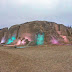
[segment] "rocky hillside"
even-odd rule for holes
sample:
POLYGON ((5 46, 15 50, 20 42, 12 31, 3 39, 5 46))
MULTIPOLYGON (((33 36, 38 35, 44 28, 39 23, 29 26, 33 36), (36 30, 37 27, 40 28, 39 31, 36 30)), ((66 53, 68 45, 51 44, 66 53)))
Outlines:
POLYGON ((2 43, 7 41, 8 39, 8 35, 9 33, 8 28, 4 28, 0 30, 0 42, 2 43))
POLYGON ((6 44, 7 39, 13 36, 14 35, 16 35, 16 39, 21 38, 28 38, 30 42, 31 41, 34 41, 35 39, 35 35, 38 33, 42 33, 42 31, 45 35, 44 40, 44 44, 54 43, 53 42, 54 40, 56 44, 57 42, 60 43, 72 43, 72 28, 64 26, 63 24, 58 24, 54 22, 40 21, 33 21, 31 22, 27 22, 23 24, 11 26, 8 31, 8 28, 3 28, 5 29, 0 30, 0 42, 3 36, 4 37, 6 38, 5 42, 6 44))

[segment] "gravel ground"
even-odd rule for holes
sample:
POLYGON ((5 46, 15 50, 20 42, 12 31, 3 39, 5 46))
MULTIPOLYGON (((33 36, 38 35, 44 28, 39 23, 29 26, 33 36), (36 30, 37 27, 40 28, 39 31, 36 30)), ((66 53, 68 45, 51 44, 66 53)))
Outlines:
POLYGON ((62 46, 48 45, 49 46, 45 45, 43 46, 37 46, 33 47, 16 49, 12 47, 8 47, 0 46, 0 72, 72 72, 72 46, 62 46))

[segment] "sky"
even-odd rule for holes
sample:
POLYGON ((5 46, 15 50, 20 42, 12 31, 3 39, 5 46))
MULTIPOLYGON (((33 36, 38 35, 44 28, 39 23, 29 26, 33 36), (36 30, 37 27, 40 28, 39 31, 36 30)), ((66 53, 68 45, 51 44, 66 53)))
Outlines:
POLYGON ((59 24, 64 24, 66 26, 72 26, 72 0, 0 0, 0 28, 9 27, 16 24, 19 24, 27 22, 39 20, 40 21, 46 21, 55 22, 59 24))

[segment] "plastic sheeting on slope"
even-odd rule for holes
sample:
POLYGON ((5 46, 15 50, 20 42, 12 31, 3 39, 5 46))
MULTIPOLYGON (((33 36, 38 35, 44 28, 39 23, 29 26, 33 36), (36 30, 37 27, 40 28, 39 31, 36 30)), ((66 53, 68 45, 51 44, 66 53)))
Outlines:
POLYGON ((11 43, 15 40, 16 40, 16 36, 11 36, 13 37, 9 38, 6 44, 10 44, 11 43))
POLYGON ((36 37, 36 44, 39 45, 43 45, 44 43, 44 33, 40 34, 39 32, 36 37))

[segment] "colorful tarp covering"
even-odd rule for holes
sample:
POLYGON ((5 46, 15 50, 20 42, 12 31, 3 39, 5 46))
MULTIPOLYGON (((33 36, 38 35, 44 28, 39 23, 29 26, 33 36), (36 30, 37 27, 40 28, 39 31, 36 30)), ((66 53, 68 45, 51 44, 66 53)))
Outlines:
POLYGON ((9 38, 7 44, 9 44, 13 42, 15 39, 16 41, 16 37, 15 36, 11 36, 13 37, 9 38))
POLYGON ((44 33, 41 34, 39 33, 36 38, 37 41, 36 42, 37 45, 43 45, 44 43, 44 33))
POLYGON ((56 38, 52 37, 51 42, 53 44, 59 44, 59 42, 56 38))

